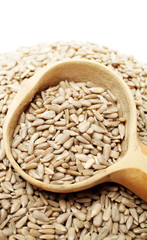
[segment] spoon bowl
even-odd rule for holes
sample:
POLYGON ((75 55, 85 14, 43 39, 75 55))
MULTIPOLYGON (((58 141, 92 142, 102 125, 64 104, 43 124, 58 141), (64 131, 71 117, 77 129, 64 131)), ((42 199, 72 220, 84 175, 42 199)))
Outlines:
POLYGON ((74 192, 83 190, 104 182, 115 182, 121 184, 129 189, 147 202, 147 189, 146 185, 147 181, 147 147, 138 140, 137 135, 137 124, 135 103, 132 95, 128 87, 123 80, 122 80, 110 69, 100 64, 93 61, 83 60, 65 60, 50 64, 35 75, 30 79, 24 82, 12 102, 5 119, 3 131, 5 149, 7 157, 10 161, 17 172, 27 181, 35 186, 48 191, 65 193, 66 192, 74 192), (106 89, 110 89, 112 93, 117 99, 118 103, 120 104, 123 116, 126 120, 125 137, 122 143, 122 153, 121 157, 117 162, 86 180, 77 183, 66 185, 62 185, 48 184, 33 178, 24 171, 21 168, 13 158, 11 150, 11 144, 14 130, 21 114, 26 108, 35 96, 35 94, 45 89, 50 86, 57 85, 61 80, 65 80, 79 82, 85 82, 90 81, 106 89))

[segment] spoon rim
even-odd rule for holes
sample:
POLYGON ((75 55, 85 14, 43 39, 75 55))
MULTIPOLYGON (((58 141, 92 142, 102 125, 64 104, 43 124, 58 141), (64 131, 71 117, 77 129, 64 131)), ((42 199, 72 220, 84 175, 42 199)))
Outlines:
MULTIPOLYGON (((80 182, 71 184, 63 185, 49 184, 42 181, 36 179, 32 177, 23 170, 13 157, 10 144, 10 140, 8 134, 7 129, 9 121, 8 120, 8 114, 7 114, 5 119, 3 131, 4 135, 4 143, 6 151, 6 154, 13 166, 17 171, 25 180, 34 185, 42 189, 55 192, 69 192, 70 188, 75 189, 73 190, 79 189, 84 186, 86 190, 86 185, 87 181, 91 180, 91 184, 93 187, 92 183, 94 183, 96 178, 101 178, 103 179, 110 174, 111 167, 113 170, 113 166, 117 164, 119 165, 120 160, 121 162, 121 158, 118 159, 116 163, 114 163, 105 169, 104 169, 100 172, 96 173, 95 175, 91 176, 87 179, 80 182), (8 142, 9 144, 6 143, 8 142)), ((133 141, 137 141, 137 128, 136 109, 134 100, 130 90, 127 85, 114 71, 103 65, 94 61, 79 59, 78 60, 72 59, 71 60, 67 59, 68 60, 64 60, 53 63, 48 65, 41 70, 32 77, 31 80, 32 81, 36 82, 51 71, 53 71, 57 68, 59 68, 63 65, 75 63, 78 64, 87 64, 87 66, 90 64, 101 69, 111 76, 114 76, 114 79, 118 81, 119 85, 123 88, 127 95, 127 99, 129 103, 130 107, 130 116, 132 116, 132 120, 134 123, 132 126, 135 125, 135 129, 132 129, 132 133, 134 137, 133 141)), ((128 151, 132 143, 131 138, 132 137, 128 136, 127 149, 125 156, 128 151)), ((29 79, 21 86, 23 87, 30 79, 29 79)), ((18 93, 17 93, 14 99, 16 98, 18 93)), ((18 92, 22 89, 20 88, 18 92)), ((11 108, 11 104, 10 106, 9 110, 11 108)), ((131 125, 130 126, 130 131, 131 129, 131 125)))

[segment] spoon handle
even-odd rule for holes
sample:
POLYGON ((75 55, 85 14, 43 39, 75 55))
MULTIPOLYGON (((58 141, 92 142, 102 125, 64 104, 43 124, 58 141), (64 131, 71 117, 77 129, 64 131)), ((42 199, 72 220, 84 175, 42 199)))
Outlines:
POLYGON ((116 168, 112 170, 114 171, 110 174, 110 181, 116 182, 128 188, 129 189, 145 201, 147 201, 147 148, 145 145, 141 144, 141 148, 138 144, 137 148, 133 150, 129 150, 127 154, 118 162, 119 168, 117 168, 117 164, 113 166, 116 168))

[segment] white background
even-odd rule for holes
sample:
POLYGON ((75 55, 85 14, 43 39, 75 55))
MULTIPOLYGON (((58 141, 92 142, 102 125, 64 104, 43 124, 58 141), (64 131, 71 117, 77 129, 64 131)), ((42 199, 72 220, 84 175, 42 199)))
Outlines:
POLYGON ((147 0, 8 0, 0 0, 0 53, 14 50, 21 46, 34 45, 39 43, 59 41, 59 40, 68 41, 75 40, 84 42, 89 41, 97 43, 102 46, 104 45, 117 50, 122 53, 129 55, 133 55, 140 61, 147 62, 147 0))

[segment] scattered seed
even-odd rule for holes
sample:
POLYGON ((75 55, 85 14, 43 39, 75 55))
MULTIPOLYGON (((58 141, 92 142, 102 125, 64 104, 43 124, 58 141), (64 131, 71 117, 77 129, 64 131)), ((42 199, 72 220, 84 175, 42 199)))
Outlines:
POLYGON ((47 220, 48 222, 48 217, 43 213, 41 211, 35 210, 33 213, 34 218, 38 220, 46 222, 47 220))

